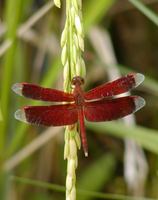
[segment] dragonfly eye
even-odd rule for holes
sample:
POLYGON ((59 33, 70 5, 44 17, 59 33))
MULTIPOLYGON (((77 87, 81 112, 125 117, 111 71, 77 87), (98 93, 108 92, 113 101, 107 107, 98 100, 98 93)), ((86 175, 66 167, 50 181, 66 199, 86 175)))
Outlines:
POLYGON ((76 85, 83 85, 84 83, 84 79, 83 78, 79 76, 75 76, 72 80, 71 84, 73 85, 71 86, 76 85))

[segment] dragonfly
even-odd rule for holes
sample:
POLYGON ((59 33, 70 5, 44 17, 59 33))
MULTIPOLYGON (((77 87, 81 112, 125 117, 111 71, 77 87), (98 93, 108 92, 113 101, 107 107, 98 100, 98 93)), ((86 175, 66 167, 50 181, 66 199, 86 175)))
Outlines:
POLYGON ((85 128, 85 120, 92 122, 99 122, 115 120, 126 116, 130 114, 134 113, 140 109, 145 105, 145 101, 142 97, 138 96, 134 96, 128 95, 122 97, 118 96, 127 92, 141 84, 144 80, 144 75, 139 73, 129 73, 127 75, 110 82, 105 83, 90 90, 86 92, 83 91, 82 87, 84 83, 84 79, 80 76, 76 76, 72 79, 71 83, 72 87, 72 93, 68 93, 63 91, 58 90, 49 88, 45 88, 34 84, 24 82, 22 83, 17 83, 12 86, 13 91, 19 95, 36 100, 39 100, 49 102, 55 102, 57 103, 52 105, 32 106, 26 106, 20 109, 15 112, 15 117, 16 119, 27 123, 48 126, 61 126, 72 125, 78 122, 79 126, 83 150, 86 157, 88 156, 88 146, 85 128))

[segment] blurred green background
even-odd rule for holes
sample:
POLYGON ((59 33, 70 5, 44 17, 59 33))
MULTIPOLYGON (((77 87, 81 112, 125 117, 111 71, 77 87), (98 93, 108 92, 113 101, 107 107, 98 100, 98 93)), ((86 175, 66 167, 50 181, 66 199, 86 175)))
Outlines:
MULTIPOLYGON (((87 123, 86 128, 89 146, 89 157, 85 158, 81 149, 79 153, 79 162, 77 172, 77 199, 87 200, 94 199, 140 199, 158 199, 158 193, 158 88, 158 4, 157 0, 120 0, 83 0, 83 18, 85 33, 85 51, 83 55, 87 68, 85 90, 89 89, 121 75, 136 71, 144 74, 146 78, 143 84, 131 93, 145 97, 146 106, 135 115, 123 120, 103 123, 87 123)), ((28 82, 37 83, 43 86, 62 89, 63 85, 63 69, 60 59, 60 38, 65 19, 65 1, 63 1, 61 10, 55 7, 52 1, 34 0, 0 0, 0 199, 19 200, 23 199, 36 200, 65 199, 64 189, 66 172, 66 163, 63 159, 64 135, 64 129, 51 127, 47 129, 40 127, 23 124, 15 120, 14 113, 17 109, 25 105, 40 104, 18 96, 12 92, 11 87, 15 82, 28 82)))

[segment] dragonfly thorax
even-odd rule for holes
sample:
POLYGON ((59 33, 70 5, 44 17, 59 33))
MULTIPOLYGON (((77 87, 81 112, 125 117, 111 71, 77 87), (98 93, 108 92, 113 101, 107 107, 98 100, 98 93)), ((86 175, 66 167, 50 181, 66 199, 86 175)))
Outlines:
POLYGON ((84 80, 83 78, 79 76, 75 76, 72 80, 71 82, 73 89, 74 87, 73 93, 76 105, 79 106, 83 106, 84 104, 84 97, 83 92, 81 86, 82 85, 84 84, 84 80))
POLYGON ((73 93, 75 101, 75 104, 78 106, 83 106, 85 102, 84 99, 84 92, 82 90, 81 86, 78 84, 77 83, 74 87, 73 93))
POLYGON ((77 106, 83 106, 84 104, 84 99, 82 95, 79 94, 75 96, 75 102, 77 106))

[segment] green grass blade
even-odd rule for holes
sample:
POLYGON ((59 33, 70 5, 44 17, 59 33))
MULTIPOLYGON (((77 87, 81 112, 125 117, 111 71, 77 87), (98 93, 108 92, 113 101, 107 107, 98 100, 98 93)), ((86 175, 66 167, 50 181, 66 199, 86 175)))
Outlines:
POLYGON ((0 109, 0 121, 2 121, 3 120, 1 108, 0 109))
POLYGON ((2 81, 1 99, 2 111, 4 120, 3 121, 0 125, 0 151, 2 151, 4 147, 5 143, 5 139, 6 131, 8 125, 9 107, 11 82, 13 74, 13 67, 14 59, 16 48, 16 31, 18 27, 21 15, 21 9, 23 1, 21 0, 11 1, 13 0, 9 0, 7 1, 6 2, 6 9, 5 14, 6 12, 5 20, 6 18, 7 34, 6 39, 10 39, 13 43, 13 44, 10 48, 5 55, 4 60, 4 64, 2 81))
MULTIPOLYGON (((111 178, 114 173, 116 166, 116 164, 114 156, 109 154, 107 154, 98 159, 86 169, 84 171, 80 176, 79 180, 77 182, 77 187, 79 188, 83 188, 86 190, 95 191, 99 191, 107 181, 111 179, 111 178)), ((81 200, 89 200, 92 198, 89 196, 79 196, 78 199, 81 200)))
POLYGON ((6 171, 1 170, 0 177, 0 199, 3 200, 7 199, 8 190, 9 186, 8 188, 9 184, 9 179, 8 181, 9 177, 9 173, 5 172, 6 171))
POLYGON ((130 2, 141 12, 149 19, 156 25, 158 26, 158 15, 156 14, 150 9, 139 0, 129 0, 129 2, 130 2))
POLYGON ((86 33, 87 31, 90 27, 91 26, 99 22, 113 4, 116 1, 114 0, 98 0, 97 2, 95 1, 86 1, 84 6, 83 9, 83 15, 85 31, 86 33))
POLYGON ((53 61, 51 65, 49 70, 48 71, 45 75, 41 83, 41 85, 45 87, 49 87, 53 85, 57 79, 57 77, 59 73, 60 70, 62 69, 60 59, 58 58, 54 59, 53 60, 53 61))
MULTIPOLYGON (((107 194, 91 191, 84 190, 80 189, 78 189, 77 192, 78 195, 87 196, 89 196, 97 199, 116 200, 155 200, 157 199, 138 197, 132 197, 123 195, 115 194, 107 194)), ((55 184, 51 184, 43 181, 34 180, 26 178, 19 177, 13 176, 12 175, 11 180, 17 182, 17 183, 21 183, 43 188, 53 190, 53 191, 65 193, 65 188, 66 187, 55 184)))
POLYGON ((107 134, 107 133, 113 136, 115 136, 123 139, 128 138, 128 139, 132 139, 138 143, 140 145, 149 151, 158 154, 158 131, 146 128, 139 126, 131 126, 133 127, 127 126, 120 122, 116 122, 116 121, 114 122, 110 122, 104 123, 106 122, 96 123, 87 123, 89 129, 93 130, 94 131, 102 133, 107 134))

